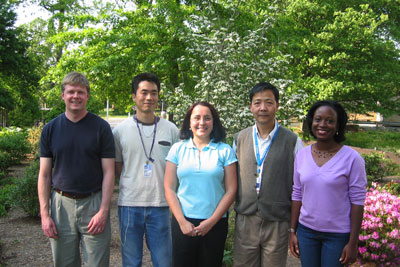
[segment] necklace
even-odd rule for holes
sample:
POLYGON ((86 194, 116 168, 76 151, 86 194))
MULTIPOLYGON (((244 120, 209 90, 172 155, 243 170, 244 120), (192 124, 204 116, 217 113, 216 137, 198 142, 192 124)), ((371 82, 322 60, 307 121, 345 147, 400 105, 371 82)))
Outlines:
POLYGON ((337 151, 320 151, 313 149, 314 154, 319 158, 330 158, 337 153, 335 152, 337 151))

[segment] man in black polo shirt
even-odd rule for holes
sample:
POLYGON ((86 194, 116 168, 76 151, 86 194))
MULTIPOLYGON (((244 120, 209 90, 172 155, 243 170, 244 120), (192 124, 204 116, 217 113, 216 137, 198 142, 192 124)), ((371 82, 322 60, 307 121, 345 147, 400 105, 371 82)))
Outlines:
POLYGON ((109 266, 109 249, 111 234, 109 214, 110 202, 114 186, 114 164, 115 152, 113 136, 109 124, 99 117, 87 111, 86 104, 89 98, 89 82, 85 76, 77 72, 72 72, 65 77, 62 83, 62 97, 66 107, 65 112, 45 125, 42 132, 40 143, 40 168, 38 180, 38 189, 42 229, 45 235, 50 238, 55 266, 81 266, 80 251, 79 247, 81 241, 85 266, 109 266))

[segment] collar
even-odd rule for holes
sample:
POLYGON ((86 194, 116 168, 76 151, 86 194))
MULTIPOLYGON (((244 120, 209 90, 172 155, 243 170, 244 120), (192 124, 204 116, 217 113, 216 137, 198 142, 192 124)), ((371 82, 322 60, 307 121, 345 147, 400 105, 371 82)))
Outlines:
MULTIPOLYGON (((142 124, 144 126, 151 126, 155 124, 155 122, 149 123, 145 123, 141 121, 138 119, 137 118, 138 123, 142 124)), ((157 124, 160 120, 160 117, 156 116, 157 124)), ((134 122, 135 122, 135 120, 134 116, 132 117, 134 122)))
MULTIPOLYGON (((184 141, 187 147, 193 149, 198 149, 194 144, 192 138, 189 138, 184 141)), ((203 148, 204 149, 208 150, 209 149, 217 149, 217 143, 214 142, 213 139, 211 139, 208 145, 203 148)))
POLYGON ((258 130, 256 122, 253 126, 253 128, 255 128, 257 136, 260 140, 266 141, 267 140, 271 140, 273 137, 277 129, 278 125, 278 122, 275 118, 275 124, 273 130, 271 131, 266 139, 262 139, 260 135, 258 130))

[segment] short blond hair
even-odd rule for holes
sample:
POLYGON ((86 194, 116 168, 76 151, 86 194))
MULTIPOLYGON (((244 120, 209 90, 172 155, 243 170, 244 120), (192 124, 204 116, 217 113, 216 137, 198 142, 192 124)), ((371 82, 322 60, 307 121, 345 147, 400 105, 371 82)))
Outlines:
POLYGON ((85 75, 82 74, 78 72, 70 72, 64 77, 61 87, 63 93, 66 85, 77 85, 84 86, 87 90, 88 95, 90 92, 90 87, 89 82, 85 75))

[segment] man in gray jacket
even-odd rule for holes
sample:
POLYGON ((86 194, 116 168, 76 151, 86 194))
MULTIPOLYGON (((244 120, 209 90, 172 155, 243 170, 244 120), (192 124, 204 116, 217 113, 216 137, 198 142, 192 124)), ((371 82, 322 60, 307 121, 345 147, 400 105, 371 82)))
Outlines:
POLYGON ((235 210, 237 214, 236 220, 234 250, 234 266, 256 267, 261 266, 286 266, 288 247, 289 228, 293 174, 293 167, 295 155, 302 146, 302 142, 296 134, 278 124, 275 116, 279 106, 279 92, 276 87, 269 83, 263 82, 254 86, 250 93, 250 109, 256 121, 254 125, 243 130, 235 135, 235 144, 238 161, 238 193, 235 206, 235 210))

